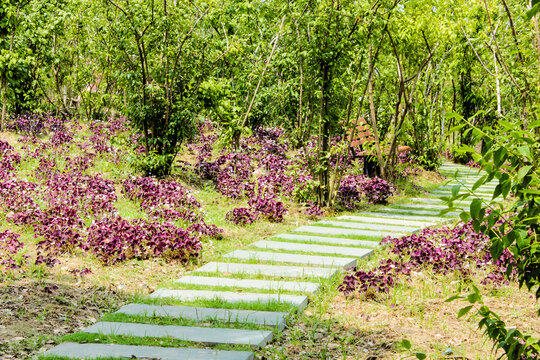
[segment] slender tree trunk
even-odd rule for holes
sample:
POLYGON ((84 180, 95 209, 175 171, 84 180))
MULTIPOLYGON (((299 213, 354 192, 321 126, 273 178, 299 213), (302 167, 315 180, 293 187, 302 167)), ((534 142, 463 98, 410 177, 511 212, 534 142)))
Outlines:
POLYGON ((382 177, 386 179, 386 173, 384 167, 384 163, 380 146, 380 142, 378 134, 376 115, 373 94, 373 72, 374 67, 372 55, 371 46, 370 47, 370 61, 369 68, 368 89, 368 93, 370 113, 370 117, 372 130, 375 140, 376 152, 382 177))
POLYGON ((7 88, 6 79, 4 75, 0 81, 0 95, 2 99, 2 109, 0 125, 0 132, 3 128, 5 123, 6 117, 6 111, 7 99, 6 92, 7 88))

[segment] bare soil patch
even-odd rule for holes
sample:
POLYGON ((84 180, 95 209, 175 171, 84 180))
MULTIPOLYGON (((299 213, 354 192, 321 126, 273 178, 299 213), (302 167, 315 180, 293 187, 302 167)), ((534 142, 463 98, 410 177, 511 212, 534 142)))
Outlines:
POLYGON ((128 297, 122 293, 103 288, 60 283, 48 281, 44 282, 26 279, 7 284, 0 284, 0 359, 28 359, 39 352, 43 352, 55 344, 54 338, 81 330, 97 321, 101 315, 127 303, 128 297))
MULTIPOLYGON (((391 294, 385 299, 367 299, 366 297, 348 298, 342 295, 337 296, 331 307, 329 316, 339 318, 344 327, 353 331, 390 333, 398 343, 403 339, 411 340, 413 350, 426 353, 429 359, 495 359, 502 354, 494 354, 491 351, 493 344, 477 327, 479 318, 475 316, 466 316, 457 320, 458 311, 468 304, 462 301, 445 302, 447 295, 435 291, 422 295, 422 287, 415 287, 413 283, 410 289, 399 294, 391 294)), ((485 291, 483 295, 485 304, 500 315, 509 327, 515 327, 538 338, 540 330, 540 320, 535 311, 539 306, 532 296, 524 290, 519 290, 515 284, 497 291, 485 291)), ((397 347, 391 358, 399 358, 404 355, 404 350, 397 347)), ((438 284, 433 282, 432 286, 435 290, 438 284)))

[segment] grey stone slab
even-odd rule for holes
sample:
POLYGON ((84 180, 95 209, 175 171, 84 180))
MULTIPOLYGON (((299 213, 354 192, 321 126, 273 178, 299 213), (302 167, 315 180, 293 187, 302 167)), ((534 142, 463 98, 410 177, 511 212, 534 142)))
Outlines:
POLYGON ((379 241, 357 240, 349 239, 345 238, 325 237, 307 235, 289 234, 279 234, 272 237, 273 238, 282 239, 290 241, 309 243, 328 243, 338 245, 352 246, 374 248, 379 245, 379 241))
MULTIPOLYGON (((474 192, 467 198, 469 199, 473 199, 476 197, 487 200, 491 200, 492 198, 492 194, 486 194, 474 192)), ((448 196, 452 196, 452 195, 451 191, 447 191, 435 190, 430 193, 430 194, 437 197, 448 196)), ((461 191, 460 190, 460 194, 463 194, 467 192, 461 191)))
MULTIPOLYGON (((459 185, 460 185, 460 189, 461 191, 470 189, 471 191, 475 183, 467 183, 465 184, 461 183, 457 183, 455 184, 451 184, 438 187, 437 190, 446 190, 451 191, 454 186, 459 185)), ((483 185, 474 190, 475 192, 486 193, 493 193, 495 189, 495 186, 487 186, 483 185)))
POLYGON ((412 227, 417 228, 422 228, 432 226, 436 223, 432 220, 427 220, 421 221, 417 220, 397 219, 385 217, 362 216, 358 216, 344 215, 337 218, 341 220, 345 220, 362 223, 377 224, 399 225, 412 227))
POLYGON ((59 345, 43 354, 45 356, 51 356, 64 357, 76 359, 92 359, 110 357, 114 358, 137 359, 182 360, 182 359, 197 360, 251 360, 255 358, 251 352, 243 351, 232 351, 201 349, 179 348, 173 348, 145 346, 107 344, 85 344, 71 343, 67 342, 59 345))
POLYGON ((135 315, 153 318, 154 317, 163 317, 192 320, 198 322, 206 322, 211 320, 215 320, 230 323, 243 323, 276 327, 280 330, 285 329, 288 314, 284 312, 258 311, 250 310, 225 309, 167 305, 162 305, 140 304, 133 303, 121 307, 116 313, 131 315, 135 315))
POLYGON ((408 232, 412 232, 417 231, 420 227, 403 226, 376 224, 348 222, 340 221, 323 220, 314 224, 320 224, 333 226, 366 230, 377 230, 382 231, 401 232, 399 233, 408 232))
POLYGON ((383 219, 395 219, 406 220, 423 221, 437 223, 445 223, 450 221, 447 217, 425 216, 407 214, 391 213, 371 212, 363 212, 358 215, 376 217, 383 219))
POLYGON ((201 272, 213 273, 218 272, 223 273, 227 272, 233 274, 247 274, 286 277, 321 277, 328 278, 332 276, 336 273, 337 269, 328 268, 293 266, 269 265, 251 264, 227 263, 211 262, 193 271, 194 273, 201 272))
POLYGON ((389 213, 402 214, 412 213, 415 215, 422 215, 444 217, 455 217, 459 216, 459 214, 455 212, 445 213, 447 214, 441 214, 440 211, 436 210, 424 210, 414 209, 390 208, 386 207, 388 208, 381 208, 377 209, 377 212, 385 213, 389 213))
POLYGON ((313 245, 307 246, 303 244, 282 242, 278 241, 273 241, 261 240, 263 241, 258 241, 250 245, 261 248, 274 249, 278 249, 292 251, 303 251, 320 253, 333 254, 338 254, 342 255, 353 256, 360 258, 370 255, 373 251, 372 249, 366 249, 346 247, 339 246, 319 245, 313 245))
POLYGON ((405 235, 391 232, 375 231, 371 230, 357 230, 351 229, 330 227, 314 226, 303 226, 292 230, 298 232, 303 232, 316 234, 327 235, 335 235, 356 236, 379 237, 405 235))
MULTIPOLYGON (((303 264, 310 265, 315 265, 327 267, 335 267, 348 268, 356 265, 356 259, 352 258, 321 256, 307 255, 257 251, 241 250, 236 250, 223 256, 227 258, 233 258, 247 260, 254 259, 252 260, 268 261, 303 264)), ((305 245, 301 246, 305 249, 305 245)))
POLYGON ((175 281, 175 283, 208 286, 220 286, 236 288, 253 288, 277 291, 283 290, 315 293, 320 288, 320 283, 288 281, 268 280, 242 279, 236 279, 225 277, 186 276, 183 277, 175 281))
POLYGON ((299 295, 277 294, 247 293, 198 290, 185 290, 159 289, 150 295, 150 298, 156 299, 165 298, 172 298, 178 301, 216 300, 219 300, 230 303, 253 303, 268 304, 277 302, 278 303, 289 304, 294 306, 301 310, 304 309, 307 304, 308 300, 307 296, 299 295))
POLYGON ((159 338, 168 337, 185 341, 190 341, 212 345, 219 344, 224 344, 247 345, 256 348, 266 345, 273 337, 272 331, 264 330, 253 330, 222 328, 198 327, 179 326, 113 322, 99 322, 82 331, 88 333, 93 333, 107 335, 118 335, 140 337, 154 337, 159 338))
MULTIPOLYGON (((410 198, 409 200, 416 203, 437 204, 443 204, 441 205, 447 204, 447 202, 443 200, 436 198, 431 197, 421 198, 417 197, 415 198, 410 198)), ((453 204, 458 204, 464 206, 470 206, 471 201, 454 201, 453 204)))
MULTIPOLYGON (((396 204, 391 206, 391 208, 411 209, 411 210, 415 211, 416 209, 427 210, 444 210, 448 209, 448 206, 444 205, 426 204, 409 203, 405 204, 396 204)), ((462 205, 455 204, 455 208, 456 208, 460 209, 465 207, 462 205)))

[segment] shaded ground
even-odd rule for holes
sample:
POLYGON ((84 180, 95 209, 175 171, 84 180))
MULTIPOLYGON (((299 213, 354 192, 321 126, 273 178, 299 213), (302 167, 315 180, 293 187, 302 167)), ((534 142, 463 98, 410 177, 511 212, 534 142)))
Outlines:
POLYGON ((53 338, 78 331, 97 321, 101 315, 114 309, 127 302, 127 298, 120 293, 102 288, 54 283, 49 281, 41 282, 34 280, 21 280, 8 285, 0 284, 0 359, 27 359, 36 354, 41 346, 40 353, 54 345, 53 338))

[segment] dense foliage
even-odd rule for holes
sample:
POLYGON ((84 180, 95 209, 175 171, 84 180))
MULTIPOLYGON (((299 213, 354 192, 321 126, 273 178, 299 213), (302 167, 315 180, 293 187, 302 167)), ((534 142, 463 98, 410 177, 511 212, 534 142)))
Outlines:
MULTIPOLYGON (((206 224, 201 206, 190 191, 175 182, 142 177, 124 180, 122 195, 116 188, 114 181, 90 170, 99 161, 107 160, 113 164, 118 163, 123 150, 113 145, 116 139, 124 136, 127 128, 125 118, 114 118, 104 122, 93 122, 89 124, 86 137, 75 136, 84 125, 75 119, 66 122, 52 116, 26 115, 12 118, 7 127, 19 132, 23 143, 23 157, 7 142, 0 140, 0 215, 7 223, 30 227, 38 240, 37 251, 33 263, 54 265, 60 255, 82 251, 93 254, 105 264, 112 264, 133 258, 143 259, 157 257, 187 261, 198 256, 201 250, 201 236, 216 236, 221 230, 212 225, 206 224), (121 199, 137 201, 146 218, 129 220, 120 217, 117 204, 121 199), (49 134, 48 139, 41 135, 49 134)), ((1 260, 7 269, 14 269, 29 261, 29 256, 20 254, 22 246, 18 234, 7 231, 2 233, 1 260)))

